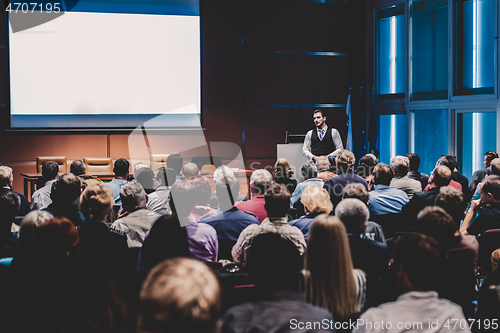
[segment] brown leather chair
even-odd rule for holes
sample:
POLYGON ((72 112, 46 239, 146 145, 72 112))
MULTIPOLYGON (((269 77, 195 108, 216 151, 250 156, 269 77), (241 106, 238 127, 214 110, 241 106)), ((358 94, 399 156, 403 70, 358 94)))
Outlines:
POLYGON ((86 166, 86 174, 90 174, 91 175, 97 173, 107 173, 112 174, 113 172, 113 163, 111 158, 89 158, 85 157, 83 160, 86 166))
POLYGON ((200 171, 201 174, 213 174, 215 172, 216 168, 214 165, 210 164, 206 164, 204 165, 203 165, 200 171))
POLYGON ((59 173, 62 174, 68 172, 69 169, 67 165, 67 158, 64 156, 44 156, 40 157, 36 157, 36 172, 38 173, 42 173, 42 166, 45 162, 52 161, 58 163, 59 167, 59 173))
POLYGON ((157 169, 161 167, 166 167, 166 163, 167 159, 170 154, 151 154, 150 157, 150 167, 155 173, 157 169))

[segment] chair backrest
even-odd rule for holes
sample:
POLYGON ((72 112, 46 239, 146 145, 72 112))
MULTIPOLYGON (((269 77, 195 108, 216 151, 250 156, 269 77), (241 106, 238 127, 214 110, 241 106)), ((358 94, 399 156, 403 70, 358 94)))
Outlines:
POLYGON ((191 162, 196 164, 197 165, 199 170, 201 170, 204 165, 209 164, 213 165, 216 168, 222 165, 222 161, 221 157, 215 156, 196 156, 191 159, 191 162))
POLYGON ((478 269, 483 276, 491 272, 491 253, 500 247, 500 229, 491 229, 486 231, 481 238, 479 249, 478 258, 478 269))
POLYGON ((150 167, 155 173, 157 169, 161 167, 166 167, 166 163, 167 159, 170 154, 151 154, 150 157, 150 167))
POLYGON ((200 170, 200 173, 203 174, 211 174, 215 172, 216 168, 214 165, 210 164, 204 164, 200 170))
POLYGON ((86 174, 101 173, 113 173, 113 166, 112 159, 110 158, 89 158, 85 157, 83 160, 86 166, 86 174))
POLYGON ((404 230, 405 222, 401 213, 396 213, 394 214, 371 215, 369 221, 375 222, 379 224, 382 228, 384 233, 385 238, 388 239, 395 237, 398 232, 403 232, 404 230))
POLYGON ((38 173, 42 173, 42 166, 45 162, 52 161, 58 163, 59 167, 59 172, 60 174, 68 172, 67 161, 66 157, 64 156, 42 156, 36 158, 36 172, 38 173))

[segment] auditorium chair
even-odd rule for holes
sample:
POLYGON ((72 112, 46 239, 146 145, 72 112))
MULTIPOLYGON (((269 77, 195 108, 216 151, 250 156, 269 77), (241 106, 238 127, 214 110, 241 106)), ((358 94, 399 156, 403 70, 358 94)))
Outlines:
POLYGON ((36 158, 36 172, 38 173, 42 173, 42 166, 45 162, 52 161, 56 162, 59 166, 59 173, 62 174, 68 172, 67 162, 67 158, 64 156, 40 156, 36 158))
POLYGON ((491 229, 486 231, 485 231, 480 240, 479 250, 478 257, 478 273, 484 276, 488 275, 491 271, 491 253, 500 247, 500 229, 491 229))
POLYGON ((150 168, 154 171, 161 167, 166 167, 166 163, 167 159, 170 154, 151 154, 150 157, 150 168))
POLYGON ((222 165, 222 161, 221 157, 217 156, 196 156, 191 159, 191 162, 196 164, 197 165, 199 170, 201 171, 203 166, 209 164, 207 165, 212 165, 216 168, 222 165))
POLYGON ((211 174, 215 172, 216 168, 214 165, 210 164, 206 164, 201 167, 200 172, 202 174, 211 174))
POLYGON ((90 175, 98 173, 107 173, 112 174, 113 172, 113 163, 111 158, 91 158, 85 157, 83 160, 86 166, 86 174, 90 174, 90 175))

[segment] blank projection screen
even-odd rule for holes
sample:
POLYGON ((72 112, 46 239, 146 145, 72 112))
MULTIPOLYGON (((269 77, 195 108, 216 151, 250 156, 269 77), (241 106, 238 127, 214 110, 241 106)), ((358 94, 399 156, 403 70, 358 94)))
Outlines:
POLYGON ((11 127, 32 129, 91 128, 134 128, 159 115, 166 115, 153 125, 159 128, 200 127, 200 26, 198 0, 148 0, 135 3, 128 1, 80 1, 70 10, 50 21, 15 33, 10 27, 9 43, 11 127))

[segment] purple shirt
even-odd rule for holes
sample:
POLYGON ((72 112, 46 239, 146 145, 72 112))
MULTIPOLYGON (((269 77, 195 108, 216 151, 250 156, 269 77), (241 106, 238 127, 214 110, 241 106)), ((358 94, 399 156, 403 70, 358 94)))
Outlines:
POLYGON ((182 226, 187 219, 190 223, 192 218, 192 223, 185 226, 187 232, 190 252, 193 259, 198 259, 204 261, 217 261, 218 251, 218 240, 216 230, 211 226, 205 223, 197 223, 194 217, 190 217, 186 218, 180 218, 182 226))

